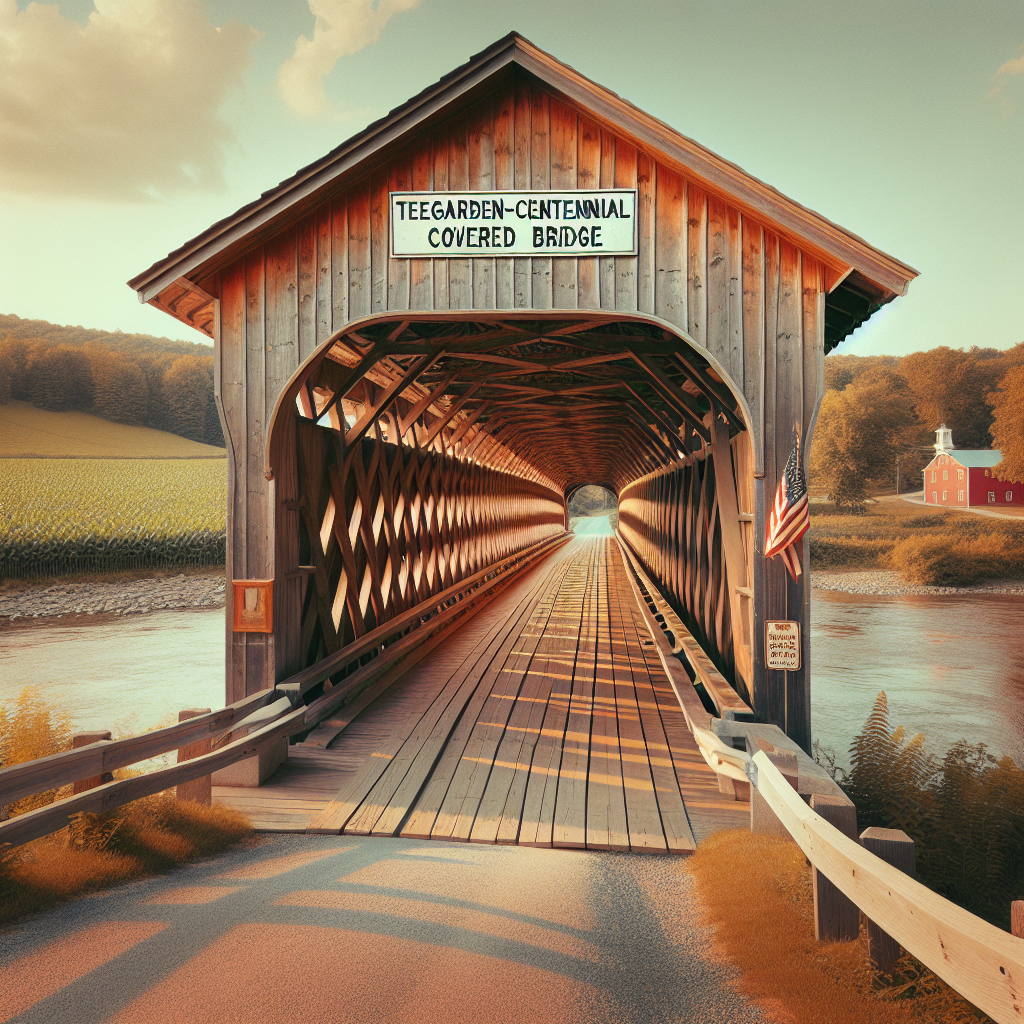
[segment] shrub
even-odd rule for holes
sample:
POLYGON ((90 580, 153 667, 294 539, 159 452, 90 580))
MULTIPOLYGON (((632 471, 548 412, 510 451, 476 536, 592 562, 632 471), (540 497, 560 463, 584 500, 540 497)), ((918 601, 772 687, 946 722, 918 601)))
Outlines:
POLYGON ((1022 551, 1005 535, 989 533, 976 537, 949 535, 923 537, 913 536, 897 542, 887 556, 888 565, 899 572, 903 579, 912 584, 952 586, 968 585, 986 580, 1018 575, 1024 569, 1022 551))
MULTIPOLYGON (((70 747, 72 726, 69 714, 52 707, 42 697, 36 687, 26 687, 20 692, 12 709, 0 704, 0 766, 6 767, 20 764, 66 750, 70 747)), ((50 804, 57 798, 58 790, 49 791, 25 797, 8 806, 6 811, 12 816, 50 804)))
POLYGON ((843 786, 857 807, 858 829, 874 826, 903 829, 916 842, 918 878, 941 895, 993 923, 1008 929, 1011 901, 1024 898, 1024 772, 1011 758, 992 758, 983 744, 971 745, 964 739, 953 745, 939 764, 924 752, 924 737, 919 734, 908 742, 902 727, 891 728, 885 692, 880 693, 866 724, 851 746, 851 771, 843 786))
POLYGON ((891 548, 892 542, 888 540, 857 537, 832 537, 810 536, 809 543, 811 564, 814 569, 827 569, 850 568, 870 569, 877 566, 880 560, 891 548))
POLYGON ((946 514, 927 514, 911 517, 904 520, 903 525, 909 529, 924 529, 941 526, 947 526, 951 517, 946 514))

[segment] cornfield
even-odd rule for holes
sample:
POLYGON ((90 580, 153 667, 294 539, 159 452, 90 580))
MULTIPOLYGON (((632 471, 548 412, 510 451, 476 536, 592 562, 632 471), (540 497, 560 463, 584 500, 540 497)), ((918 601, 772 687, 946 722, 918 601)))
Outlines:
POLYGON ((142 459, 0 459, 0 576, 52 575, 70 571, 99 571, 127 567, 224 564, 226 520, 226 460, 142 459))

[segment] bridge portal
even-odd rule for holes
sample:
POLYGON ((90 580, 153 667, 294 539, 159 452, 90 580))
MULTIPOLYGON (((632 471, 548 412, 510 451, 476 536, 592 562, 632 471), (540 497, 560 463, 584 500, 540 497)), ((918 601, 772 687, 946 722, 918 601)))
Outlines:
MULTIPOLYGON (((779 560, 763 558, 766 515, 798 428, 807 451, 823 389, 823 355, 885 303, 905 292, 915 271, 784 196, 513 34, 130 281, 140 297, 214 338, 217 394, 230 459, 228 573, 241 584, 228 615, 226 700, 265 689, 341 655, 398 616, 435 614, 455 585, 562 538, 568 525, 567 498, 580 484, 600 483, 619 498, 618 539, 609 579, 632 560, 703 657, 758 721, 776 724, 805 749, 810 746, 809 631, 802 627, 800 667, 784 672, 766 664, 763 637, 769 619, 808 625, 808 574, 792 580, 779 560)), ((301 696, 316 701, 376 652, 362 653, 301 696)))

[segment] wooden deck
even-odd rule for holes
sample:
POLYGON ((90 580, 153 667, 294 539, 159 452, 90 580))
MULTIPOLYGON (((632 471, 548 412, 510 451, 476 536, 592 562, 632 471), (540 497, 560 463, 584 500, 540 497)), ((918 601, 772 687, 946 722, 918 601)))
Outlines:
POLYGON ((629 585, 619 547, 611 538, 578 538, 555 553, 432 652, 376 700, 326 750, 302 744, 290 747, 288 762, 260 789, 213 788, 215 800, 246 812, 260 830, 395 836, 535 846, 684 853, 716 829, 746 825, 749 806, 721 795, 688 730, 629 585))

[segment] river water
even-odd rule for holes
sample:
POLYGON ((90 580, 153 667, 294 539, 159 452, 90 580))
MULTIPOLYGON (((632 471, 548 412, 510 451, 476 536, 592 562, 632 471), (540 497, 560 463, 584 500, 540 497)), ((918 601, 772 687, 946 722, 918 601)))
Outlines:
MULTIPOLYGON (((812 731, 822 744, 835 750, 839 764, 847 765, 849 743, 863 725, 880 690, 887 694, 892 723, 926 735, 928 750, 940 755, 960 737, 987 744, 997 755, 1008 754, 1024 766, 1024 598, 1013 596, 867 597, 814 590, 812 598, 812 731)), ((34 684, 48 701, 69 711, 77 730, 109 729, 127 735, 174 719, 181 708, 223 706, 224 610, 164 611, 124 618, 18 626, 0 630, 0 702, 11 709, 21 687, 34 684)))

